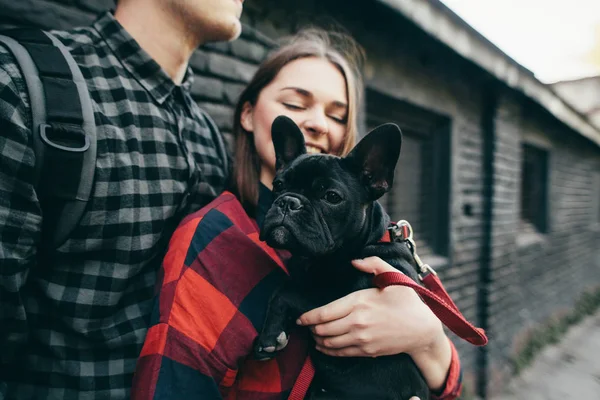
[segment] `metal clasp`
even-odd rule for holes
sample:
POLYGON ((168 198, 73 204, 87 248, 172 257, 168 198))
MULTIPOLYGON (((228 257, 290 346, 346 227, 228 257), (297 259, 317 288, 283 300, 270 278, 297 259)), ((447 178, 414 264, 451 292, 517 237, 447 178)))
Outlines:
POLYGON ((391 229, 394 240, 402 240, 408 242, 411 252, 417 264, 419 271, 419 277, 422 281, 428 274, 438 275, 433 268, 421 260, 417 253, 416 244, 413 238, 413 231, 412 227, 408 221, 404 220, 400 220, 394 225, 389 229, 391 229))

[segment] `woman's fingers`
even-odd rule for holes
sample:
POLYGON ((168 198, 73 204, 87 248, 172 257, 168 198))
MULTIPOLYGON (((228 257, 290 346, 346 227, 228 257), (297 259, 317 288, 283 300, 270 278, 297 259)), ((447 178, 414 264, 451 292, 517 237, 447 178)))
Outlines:
POLYGON ((352 261, 353 266, 358 269, 364 272, 373 274, 377 275, 386 272, 398 272, 398 270, 380 258, 372 256, 362 259, 357 259, 352 261))
POLYGON ((337 336, 321 336, 315 335, 314 338, 317 345, 319 347, 331 349, 339 349, 347 347, 353 345, 356 341, 356 340, 351 333, 341 335, 337 336))
POLYGON ((356 297, 360 296, 360 292, 354 292, 344 297, 334 301, 326 305, 307 312, 300 316, 297 323, 304 326, 309 325, 317 325, 337 320, 345 317, 351 313, 356 302, 356 297))
POLYGON ((312 326, 310 328, 313 334, 314 335, 322 337, 333 337, 348 334, 352 329, 352 323, 348 317, 343 318, 329 322, 312 326))
MULTIPOLYGON (((326 305, 307 312, 300 316, 297 322, 300 325, 317 325, 337 320, 349 316, 361 295, 361 291, 355 292, 326 305)), ((356 268, 364 272, 375 274, 379 274, 385 272, 397 272, 399 271, 378 257, 368 257, 364 259, 353 260, 352 263, 356 268)))

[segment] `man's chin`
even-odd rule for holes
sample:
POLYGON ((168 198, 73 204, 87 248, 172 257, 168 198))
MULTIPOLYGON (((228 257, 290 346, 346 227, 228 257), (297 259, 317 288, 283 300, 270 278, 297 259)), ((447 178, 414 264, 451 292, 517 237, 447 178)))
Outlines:
POLYGON ((210 31, 208 33, 204 33, 203 38, 206 42, 221 42, 232 41, 236 39, 241 35, 242 27, 241 21, 233 16, 227 16, 227 17, 219 19, 218 22, 213 23, 210 27, 210 31))
POLYGON ((230 34, 229 38, 226 40, 231 41, 238 39, 241 34, 242 30, 242 25, 240 19, 236 20, 233 26, 231 27, 230 34))
POLYGON ((232 18, 226 22, 228 23, 224 23, 223 30, 221 37, 219 41, 232 41, 238 38, 241 34, 242 30, 242 26, 241 21, 237 18, 232 18))

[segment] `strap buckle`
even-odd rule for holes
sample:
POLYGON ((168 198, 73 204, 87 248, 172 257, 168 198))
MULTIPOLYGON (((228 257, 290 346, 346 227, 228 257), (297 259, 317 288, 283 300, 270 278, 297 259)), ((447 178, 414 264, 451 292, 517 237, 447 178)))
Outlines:
POLYGON ((397 241, 406 241, 408 244, 414 259, 418 266, 419 278, 422 282, 429 274, 437 275, 436 271, 430 266, 421 260, 417 253, 416 244, 413 238, 413 229, 409 222, 405 220, 401 220, 387 228, 391 231, 392 240, 397 241))
POLYGON ((83 129, 81 127, 74 125, 62 125, 40 124, 39 129, 40 136, 44 143, 56 149, 68 152, 77 153, 82 153, 88 150, 90 146, 90 139, 83 129))

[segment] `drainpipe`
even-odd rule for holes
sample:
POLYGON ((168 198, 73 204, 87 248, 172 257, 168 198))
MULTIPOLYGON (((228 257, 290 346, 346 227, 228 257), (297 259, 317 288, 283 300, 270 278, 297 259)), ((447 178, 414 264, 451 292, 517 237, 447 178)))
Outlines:
MULTIPOLYGON (((489 329, 489 309, 492 261, 493 239, 492 240, 494 187, 495 181, 494 157, 496 142, 495 119, 496 121, 498 99, 496 85, 491 82, 484 85, 483 100, 483 106, 481 122, 481 130, 483 137, 483 204, 482 208, 483 228, 478 288, 477 299, 477 319, 478 325, 488 332, 489 329)), ((476 383, 478 396, 482 399, 487 399, 489 368, 489 353, 488 346, 478 347, 476 363, 477 367, 476 383)))

